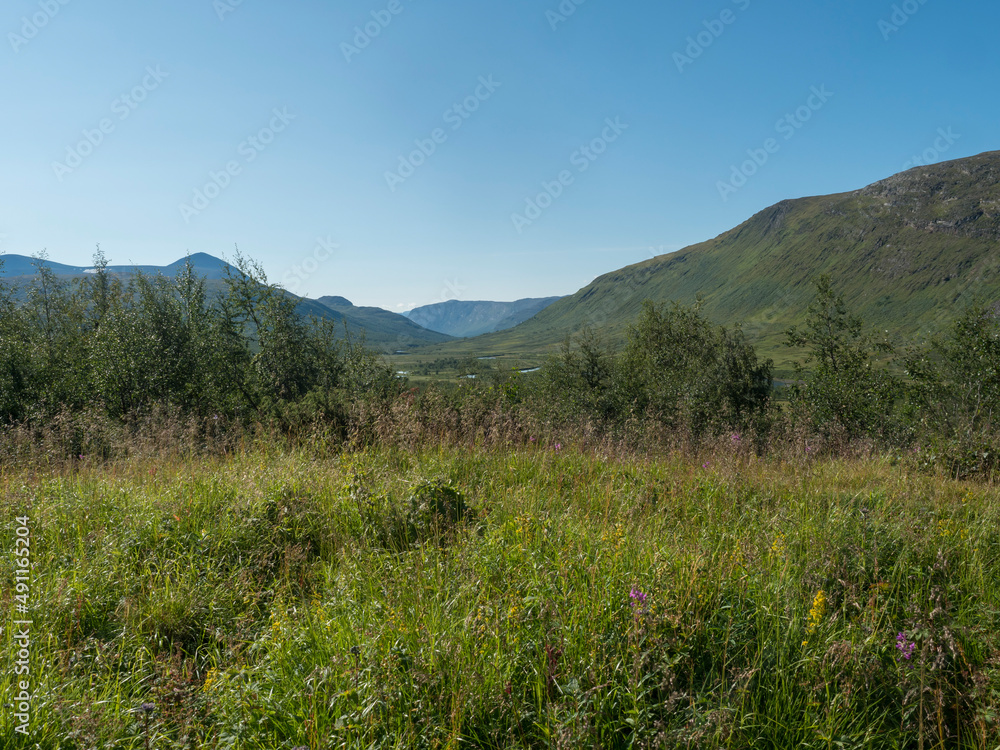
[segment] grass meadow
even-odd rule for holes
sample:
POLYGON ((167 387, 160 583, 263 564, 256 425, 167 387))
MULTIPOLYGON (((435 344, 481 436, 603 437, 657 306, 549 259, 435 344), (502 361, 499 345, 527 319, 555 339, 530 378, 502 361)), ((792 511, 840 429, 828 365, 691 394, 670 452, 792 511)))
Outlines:
MULTIPOLYGON (((640 455, 537 441, 509 448, 375 448, 344 452, 253 447, 224 456, 182 456, 8 467, 0 475, 0 528, 6 549, 13 549, 18 517, 29 517, 32 717, 28 736, 17 733, 9 699, 17 690, 13 666, 0 673, 6 705, 0 720, 0 744, 9 748, 248 748, 928 748, 996 748, 1000 743, 1000 492, 994 487, 923 474, 904 458, 821 458, 806 452, 762 459, 733 445, 704 454, 640 455)), ((16 662, 15 564, 8 553, 2 560, 5 665, 16 662)))

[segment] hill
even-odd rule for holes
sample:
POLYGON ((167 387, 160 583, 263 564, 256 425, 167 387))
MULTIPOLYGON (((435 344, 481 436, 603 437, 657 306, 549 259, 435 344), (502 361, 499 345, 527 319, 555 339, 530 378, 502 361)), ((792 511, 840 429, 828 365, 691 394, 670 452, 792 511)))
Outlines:
POLYGON ((868 323, 886 331, 900 344, 938 329, 975 297, 991 303, 1000 296, 1000 151, 967 158, 914 169, 848 193, 781 201, 714 239, 603 275, 570 297, 563 298, 513 329, 422 351, 421 356, 523 356, 545 352, 588 325, 600 330, 606 340, 619 341, 646 299, 661 302, 676 300, 689 305, 702 296, 705 315, 728 326, 740 322, 765 356, 774 356, 779 373, 788 371, 791 354, 783 345, 785 328, 800 322, 813 296, 812 280, 819 274, 828 273, 852 310, 868 323))
MULTIPOLYGON (((167 276, 174 276, 190 260, 196 274, 210 280, 219 280, 225 277, 226 262, 205 253, 196 253, 176 261, 166 266, 132 265, 109 265, 106 270, 117 275, 128 275, 138 272, 149 274, 161 273, 167 276)), ((51 270, 58 276, 83 276, 95 272, 92 266, 72 266, 15 254, 6 254, 2 256, 3 264, 0 268, 0 277, 7 278, 35 276, 36 266, 40 264, 51 270)))
POLYGON ((345 298, 336 296, 320 297, 316 302, 331 311, 341 315, 352 325, 365 331, 367 341, 389 353, 407 349, 417 344, 439 342, 448 340, 452 337, 445 334, 427 329, 401 315, 374 307, 357 307, 345 298))
MULTIPOLYGON (((375 308, 357 308, 342 298, 323 298, 329 300, 339 300, 346 304, 324 304, 320 301, 300 298, 286 291, 287 295, 297 300, 297 308, 301 315, 333 320, 344 325, 353 336, 363 333, 368 344, 388 353, 407 349, 420 344, 445 342, 450 336, 424 329, 402 316, 375 308)), ((175 276, 189 259, 197 276, 206 278, 206 287, 209 293, 222 293, 229 263, 206 253, 196 253, 164 266, 110 265, 106 269, 111 273, 125 277, 140 272, 149 275, 175 276)), ((39 263, 52 270, 60 279, 83 279, 94 273, 93 267, 67 265, 14 254, 1 255, 0 279, 23 288, 35 275, 39 263)))
POLYGON ((561 298, 558 297, 520 299, 513 302, 465 301, 452 300, 416 308, 403 315, 425 328, 457 337, 472 337, 487 333, 505 330, 521 324, 561 298))

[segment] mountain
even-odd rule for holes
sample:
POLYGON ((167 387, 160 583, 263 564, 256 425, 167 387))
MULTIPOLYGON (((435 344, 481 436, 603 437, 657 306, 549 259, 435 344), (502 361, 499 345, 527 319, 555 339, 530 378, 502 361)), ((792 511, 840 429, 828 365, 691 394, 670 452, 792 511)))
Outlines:
POLYGON ((509 329, 531 318, 539 312, 560 299, 559 297, 521 299, 513 302, 468 301, 455 300, 418 307, 404 314, 411 320, 425 328, 457 337, 472 337, 487 333, 509 329))
MULTIPOLYGON (((210 280, 219 280, 225 277, 226 262, 205 253, 196 253, 163 267, 131 265, 108 265, 106 271, 123 276, 139 272, 150 274, 162 273, 167 276, 174 276, 190 260, 196 274, 210 280)), ((35 275, 38 263, 49 269, 59 276, 74 276, 81 277, 95 272, 92 266, 71 266, 14 254, 0 255, 3 264, 0 268, 0 277, 27 277, 35 275)))
POLYGON ((446 341, 452 338, 446 334, 427 329, 401 315, 374 307, 357 307, 343 297, 328 296, 319 298, 316 302, 333 312, 344 316, 351 324, 366 331, 366 342, 378 345, 390 353, 405 349, 419 343, 432 343, 446 341))
POLYGON ((701 295, 705 315, 720 324, 740 324, 765 356, 774 356, 778 373, 787 372, 794 355, 783 346, 785 328, 801 322, 814 293, 812 281, 818 274, 828 273, 851 310, 902 344, 941 328, 974 298, 993 303, 1000 297, 1000 151, 972 157, 913 169, 852 192, 782 201, 714 239, 603 275, 573 295, 562 299, 513 329, 422 351, 439 356, 523 355, 548 351, 589 324, 611 342, 622 339, 625 328, 639 313, 643 300, 693 302, 701 295))
MULTIPOLYGON (((389 353, 406 350, 420 344, 445 342, 449 336, 422 328, 404 317, 375 308, 357 308, 342 297, 329 297, 323 299, 335 301, 328 305, 320 301, 297 297, 288 292, 284 293, 297 300, 297 309, 301 315, 334 320, 339 324, 345 324, 351 335, 360 335, 363 331, 367 344, 389 353)), ((196 253, 164 266, 108 265, 107 271, 124 277, 139 272, 149 275, 175 276, 189 260, 196 275, 206 278, 206 288, 209 293, 222 293, 229 263, 206 253, 196 253)), ((1 254, 0 278, 24 288, 37 273, 36 265, 40 263, 54 272, 58 277, 68 279, 86 279, 95 272, 92 267, 71 266, 46 260, 42 261, 21 255, 1 254)))

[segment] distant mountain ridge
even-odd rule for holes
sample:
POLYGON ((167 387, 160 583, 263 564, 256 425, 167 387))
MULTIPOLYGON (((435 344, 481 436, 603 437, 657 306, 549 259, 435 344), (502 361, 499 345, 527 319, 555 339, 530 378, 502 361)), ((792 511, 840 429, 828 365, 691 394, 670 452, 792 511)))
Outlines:
MULTIPOLYGON (((196 253, 164 266, 134 265, 109 265, 106 271, 121 275, 127 275, 139 272, 149 274, 162 273, 167 276, 173 276, 190 260, 196 274, 210 280, 218 280, 224 278, 227 262, 205 253, 196 253)), ((0 277, 34 276, 37 271, 38 263, 50 269, 59 276, 83 276, 94 272, 93 266, 72 266, 15 254, 3 254, 0 258, 3 262, 0 268, 0 277)))
MULTIPOLYGON (((691 304, 701 297, 703 315, 723 325, 741 324, 762 355, 775 357, 778 374, 791 374, 790 362, 796 355, 784 346, 786 328, 801 323, 814 294, 813 279, 828 273, 850 309, 903 345, 944 327, 972 300, 1000 305, 1000 152, 994 152, 913 169, 850 192, 780 201, 719 236, 673 253, 604 274, 571 296, 509 303, 451 301, 412 310, 406 318, 383 310, 356 307, 343 297, 326 297, 324 303, 301 299, 299 309, 367 329, 369 342, 388 351, 426 344, 422 357, 520 356, 544 354, 586 327, 596 328, 608 343, 620 342, 645 300, 691 304), (449 336, 473 337, 454 342, 449 336), (498 329, 520 319, 513 328, 498 329)), ((1 273, 15 276, 21 256, 3 256, 9 266, 1 273)), ((68 273, 83 275, 87 269, 64 266, 68 273)), ((206 255, 199 263, 223 262, 206 255)))
MULTIPOLYGON (((375 308, 358 308, 342 297, 328 297, 329 304, 285 293, 297 300, 297 309, 301 315, 329 319, 346 325, 348 331, 354 335, 364 334, 366 343, 388 353, 407 349, 420 344, 445 342, 450 339, 448 335, 425 329, 400 315, 375 308)), ((205 278, 208 292, 221 292, 224 287, 223 280, 230 265, 225 261, 205 253, 196 253, 164 266, 108 265, 107 271, 124 277, 139 272, 149 275, 175 276, 189 260, 196 275, 205 278)), ((23 286, 37 274, 37 265, 41 264, 50 269, 59 277, 82 279, 94 273, 93 267, 68 265, 13 254, 0 256, 0 279, 23 286)))
POLYGON ((319 304, 353 321, 365 329, 369 342, 375 343, 371 337, 373 332, 391 334, 396 337, 379 342, 394 345, 385 349, 390 353, 407 348, 415 343, 430 343, 449 340, 451 336, 427 329, 401 315, 375 307, 357 307, 345 298, 336 296, 324 296, 315 301, 319 304))
POLYGON ((789 372, 792 355, 784 346, 786 327, 801 323, 814 294, 813 278, 828 273, 850 309, 903 344, 939 329, 975 298, 988 303, 1000 301, 1000 151, 971 157, 913 169, 851 192, 781 201, 714 239, 603 275, 573 295, 565 297, 513 329, 436 347, 427 355, 456 356, 539 353, 550 351, 567 337, 590 325, 611 342, 622 339, 626 326, 638 316, 643 301, 693 303, 701 296, 703 313, 716 322, 730 326, 740 323, 765 356, 774 356, 779 371, 789 372))
POLYGON ((425 328, 457 337, 473 337, 486 333, 507 330, 529 319, 547 307, 560 299, 560 297, 549 297, 545 298, 526 298, 512 302, 468 301, 452 300, 416 308, 403 315, 425 328))

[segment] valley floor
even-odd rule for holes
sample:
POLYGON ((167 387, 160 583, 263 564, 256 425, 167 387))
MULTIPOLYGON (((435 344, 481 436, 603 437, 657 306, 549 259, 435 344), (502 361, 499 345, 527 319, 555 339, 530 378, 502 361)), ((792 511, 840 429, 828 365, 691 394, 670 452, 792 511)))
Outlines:
POLYGON ((690 457, 630 457, 539 444, 507 451, 381 450, 325 455, 258 450, 223 459, 205 457, 90 465, 86 457, 68 470, 7 469, 0 477, 0 532, 8 549, 24 527, 30 540, 29 612, 18 614, 17 559, 3 556, 4 663, 0 687, 8 703, 27 679, 31 696, 27 737, 9 707, 0 716, 3 747, 63 748, 604 747, 861 748, 946 747, 995 748, 1000 742, 1000 492, 991 486, 938 479, 891 460, 762 459, 737 453, 690 457), (14 674, 24 639, 13 638, 30 619, 29 673, 14 674))

